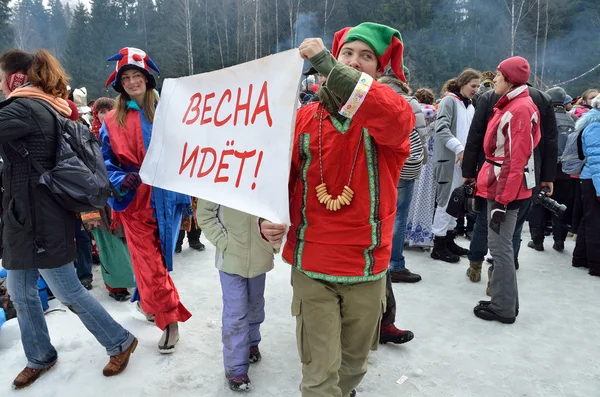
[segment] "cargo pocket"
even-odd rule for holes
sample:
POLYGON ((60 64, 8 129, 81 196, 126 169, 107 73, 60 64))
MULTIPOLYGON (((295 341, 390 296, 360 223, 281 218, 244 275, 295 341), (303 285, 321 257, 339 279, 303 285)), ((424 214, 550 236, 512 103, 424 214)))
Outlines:
POLYGON ((293 296, 292 303, 292 316, 296 317, 296 331, 297 347, 301 362, 304 364, 309 364, 312 360, 308 340, 307 334, 306 327, 303 320, 302 311, 302 303, 301 299, 296 296, 293 296))
POLYGON ((379 318, 373 337, 370 350, 375 352, 378 348, 379 341, 380 335, 380 330, 382 318, 384 313, 386 309, 386 299, 384 296, 380 303, 381 309, 379 317, 379 318))

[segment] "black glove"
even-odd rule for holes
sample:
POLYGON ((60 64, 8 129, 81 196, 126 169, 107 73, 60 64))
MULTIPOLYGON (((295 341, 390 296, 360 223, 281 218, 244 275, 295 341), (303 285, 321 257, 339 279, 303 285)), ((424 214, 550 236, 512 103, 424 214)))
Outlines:
POLYGON ((492 205, 490 217, 489 226, 496 234, 500 234, 500 226, 506 219, 506 213, 507 207, 495 201, 492 205))
POLYGON ((133 172, 129 172, 131 173, 126 174, 121 183, 120 188, 123 191, 129 191, 137 189, 140 186, 142 182, 140 177, 138 173, 133 172))

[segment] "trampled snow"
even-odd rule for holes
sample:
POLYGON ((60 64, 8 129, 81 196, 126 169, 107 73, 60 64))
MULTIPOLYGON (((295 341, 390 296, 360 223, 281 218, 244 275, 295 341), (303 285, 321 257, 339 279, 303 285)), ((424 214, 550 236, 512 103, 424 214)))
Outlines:
MULTIPOLYGON (((485 271, 481 283, 471 283, 464 273, 469 263, 463 258, 459 264, 449 264, 431 260, 426 252, 410 251, 406 252, 408 268, 424 277, 418 284, 394 284, 398 308, 396 325, 415 332, 415 339, 406 345, 384 345, 370 355, 368 373, 358 389, 358 397, 400 396, 405 397, 506 397, 510 396, 569 397, 600 397, 600 278, 589 276, 585 270, 571 267, 570 262, 574 242, 568 239, 564 253, 558 253, 551 249, 551 238, 546 240, 546 252, 537 252, 525 247, 525 235, 518 274, 520 293, 520 315, 514 325, 485 322, 475 317, 472 310, 478 300, 485 299, 485 271)), ((16 320, 8 321, 0 331, 0 397, 47 397, 125 396, 136 397, 239 396, 227 388, 223 371, 221 349, 221 294, 217 271, 214 267, 214 248, 208 244, 206 252, 195 252, 187 248, 176 259, 173 276, 183 302, 194 316, 186 323, 180 325, 181 340, 174 355, 159 355, 156 345, 161 335, 161 331, 143 318, 133 304, 114 302, 107 294, 96 266, 93 293, 119 322, 138 337, 139 345, 125 373, 113 378, 102 377, 102 369, 108 360, 105 352, 73 313, 56 311, 46 316, 53 342, 59 353, 59 363, 29 388, 14 392, 9 385, 26 363, 16 320)), ((298 396, 301 368, 296 349, 294 318, 290 314, 291 295, 290 268, 277 257, 276 268, 267 275, 266 302, 266 320, 262 327, 261 362, 252 365, 249 373, 253 390, 244 394, 263 397, 280 396, 298 396)), ((62 307, 55 299, 50 307, 62 307)), ((460 244, 467 246, 468 242, 461 239, 460 244)))

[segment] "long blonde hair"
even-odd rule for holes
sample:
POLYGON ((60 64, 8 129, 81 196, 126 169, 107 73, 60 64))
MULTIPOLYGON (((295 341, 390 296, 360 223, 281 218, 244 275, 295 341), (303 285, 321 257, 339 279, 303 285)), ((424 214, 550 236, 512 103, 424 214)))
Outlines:
MULTIPOLYGON (((155 90, 151 89, 146 90, 141 108, 144 112, 145 117, 148 122, 153 123, 155 112, 155 106, 159 99, 159 96, 155 90)), ((115 105, 115 113, 118 125, 122 127, 126 125, 127 107, 127 102, 132 99, 125 91, 116 98, 115 105)))

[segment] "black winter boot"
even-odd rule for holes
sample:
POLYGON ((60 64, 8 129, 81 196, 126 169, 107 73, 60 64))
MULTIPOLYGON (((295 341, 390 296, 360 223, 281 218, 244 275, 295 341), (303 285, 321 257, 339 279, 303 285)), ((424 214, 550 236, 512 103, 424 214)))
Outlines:
POLYGON ((448 231, 446 236, 445 238, 446 246, 450 252, 454 254, 455 255, 461 256, 465 256, 469 253, 468 249, 463 248, 457 245, 454 240, 456 236, 455 232, 452 232, 448 231))
POLYGON ((437 260, 441 260, 450 263, 456 263, 460 261, 460 256, 456 255, 449 251, 446 242, 446 237, 436 236, 434 238, 434 247, 431 253, 431 258, 437 260))

